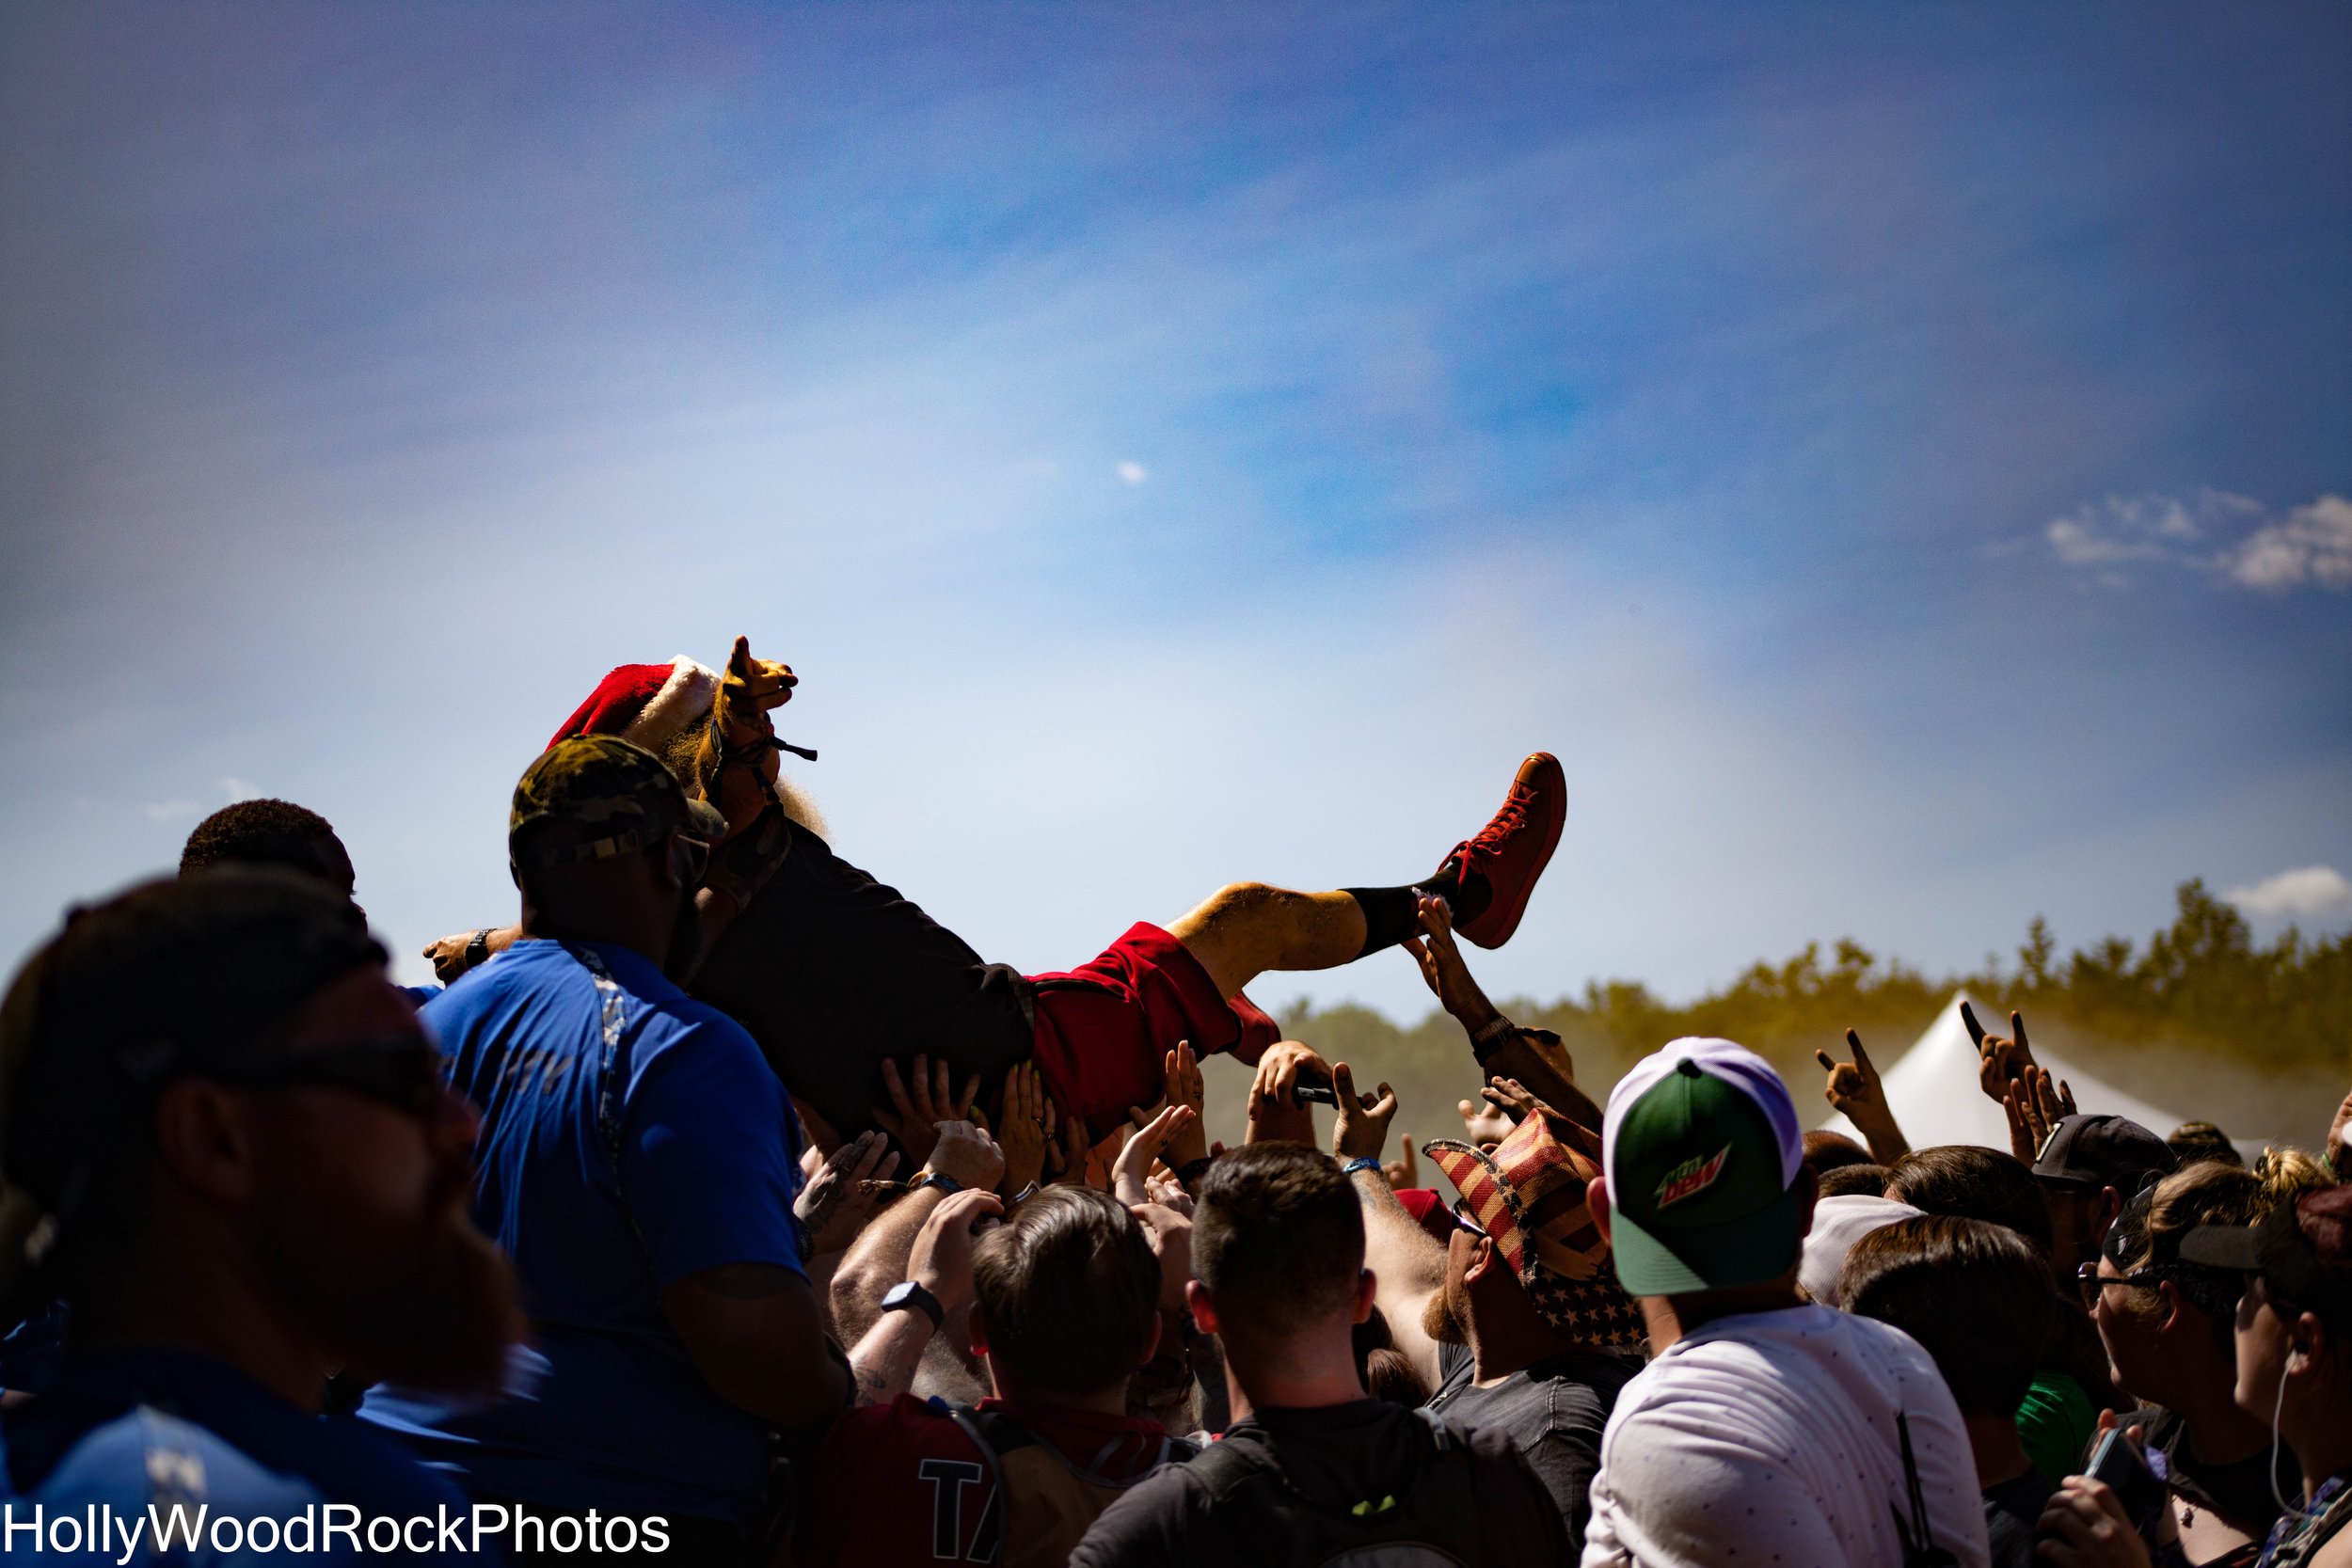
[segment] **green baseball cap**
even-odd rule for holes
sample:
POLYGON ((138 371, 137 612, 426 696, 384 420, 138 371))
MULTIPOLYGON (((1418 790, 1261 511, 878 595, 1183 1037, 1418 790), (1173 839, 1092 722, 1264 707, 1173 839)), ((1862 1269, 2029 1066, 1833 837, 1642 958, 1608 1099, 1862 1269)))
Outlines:
POLYGON ((623 855, 648 847, 675 831, 715 844, 726 835, 724 816, 705 801, 689 800, 675 776, 649 751, 613 736, 591 735, 560 740, 532 763, 516 785, 510 813, 509 844, 523 829, 539 822, 564 823, 579 830, 582 841, 536 849, 523 859, 532 865, 552 865, 623 855))
POLYGON ((1804 1192, 1798 1182, 1804 1148, 1793 1104, 1776 1072, 1758 1056, 1727 1039, 1678 1038, 1634 1067, 1613 1090, 1603 1122, 1603 1168, 1610 1196, 1610 1234, 1615 1268, 1626 1291, 1638 1296, 1680 1294, 1764 1283, 1796 1266, 1805 1228, 1804 1192))

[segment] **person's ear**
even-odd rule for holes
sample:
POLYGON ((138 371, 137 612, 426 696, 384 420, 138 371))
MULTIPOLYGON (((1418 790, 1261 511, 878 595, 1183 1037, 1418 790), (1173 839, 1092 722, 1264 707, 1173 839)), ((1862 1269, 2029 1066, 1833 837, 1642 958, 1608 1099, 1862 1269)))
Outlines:
POLYGON ((518 865, 510 853, 508 863, 510 879, 519 893, 523 889, 518 865))
POLYGON ((2169 1332, 2181 1323, 2184 1309, 2184 1299, 2175 1284, 2169 1279, 2158 1282, 2157 1291, 2162 1309, 2158 1321, 2158 1330, 2169 1332))
POLYGON ((1587 1182, 1587 1205, 1593 1223, 1605 1243, 1611 1238, 1611 1217, 1610 1201, 1605 1178, 1596 1177, 1587 1182))
POLYGON ((2290 1348, 2286 1365, 2289 1372, 2301 1372, 2316 1366, 2329 1348, 2326 1327, 2315 1313, 2304 1311, 2289 1323, 2290 1348))
POLYGON ((1367 1266, 1361 1269, 1357 1283, 1351 1323, 1361 1324, 1369 1320, 1376 1300, 1376 1274, 1367 1266))
POLYGON ((1167 1321, 1162 1313, 1154 1311, 1150 1320, 1149 1329, 1143 1348, 1136 1363, 1137 1369, 1150 1363, 1155 1356, 1166 1336, 1167 1321))
POLYGON ((1186 1304, 1198 1327, 1205 1334, 1218 1334, 1221 1330, 1218 1315, 1212 1297, 1198 1278, 1185 1282, 1184 1291, 1186 1304))
POLYGON ((2099 1198, 2098 1220, 2092 1239, 2094 1244, 2103 1242, 2108 1229, 2120 1214, 2124 1201, 2118 1189, 2109 1186, 2102 1188, 2099 1198))
POLYGON ((975 1355, 985 1357, 989 1353, 989 1349, 984 1318, 975 1301, 967 1318, 967 1337, 970 1347, 975 1355))
POLYGON ((245 1115, 246 1105, 232 1088, 202 1079, 184 1078, 167 1085, 157 1099, 153 1122, 159 1164, 180 1183, 216 1204, 232 1205, 246 1202, 255 1190, 254 1151, 245 1115))
POLYGON ((1475 1282, 1485 1277, 1496 1266, 1500 1254, 1491 1238, 1471 1236, 1470 1240, 1470 1257, 1463 1275, 1465 1282, 1475 1282))

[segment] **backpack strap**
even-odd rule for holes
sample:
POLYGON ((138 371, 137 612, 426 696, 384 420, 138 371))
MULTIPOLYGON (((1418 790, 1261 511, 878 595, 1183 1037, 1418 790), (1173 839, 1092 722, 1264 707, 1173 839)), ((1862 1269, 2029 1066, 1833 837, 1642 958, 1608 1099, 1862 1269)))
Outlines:
POLYGON ((601 956, 584 944, 564 942, 564 950, 586 969, 598 994, 602 1039, 596 1095, 596 1116, 600 1137, 612 1166, 616 1192, 620 1189, 623 1126, 621 1081, 626 1071, 624 1038, 627 1022, 624 994, 601 956))

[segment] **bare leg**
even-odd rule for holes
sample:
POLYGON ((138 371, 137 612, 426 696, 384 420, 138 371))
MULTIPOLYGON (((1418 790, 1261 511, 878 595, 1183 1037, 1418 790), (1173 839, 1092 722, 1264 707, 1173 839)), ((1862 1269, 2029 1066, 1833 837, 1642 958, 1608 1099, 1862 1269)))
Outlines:
POLYGON ((1167 927, 1204 967, 1221 996, 1231 997, 1263 972, 1316 970, 1341 966, 1359 957, 1368 930, 1363 911, 1353 896, 1343 892, 1304 893, 1256 883, 1234 883, 1223 888, 1167 927))

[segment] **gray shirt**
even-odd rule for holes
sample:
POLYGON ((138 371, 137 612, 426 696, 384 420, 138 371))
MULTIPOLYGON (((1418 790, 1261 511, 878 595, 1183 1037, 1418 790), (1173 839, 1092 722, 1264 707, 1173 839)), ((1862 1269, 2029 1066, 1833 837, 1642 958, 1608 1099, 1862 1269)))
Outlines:
POLYGON ((1475 1358, 1466 1346, 1439 1345, 1440 1385, 1427 1405, 1472 1429, 1496 1431, 1507 1435, 1525 1457, 1559 1509, 1572 1543, 1581 1545, 1590 1513, 1588 1492, 1599 1465, 1600 1441, 1619 1390, 1641 1368, 1637 1361, 1601 1353, 1573 1352, 1539 1361, 1486 1389, 1474 1386, 1475 1358))

